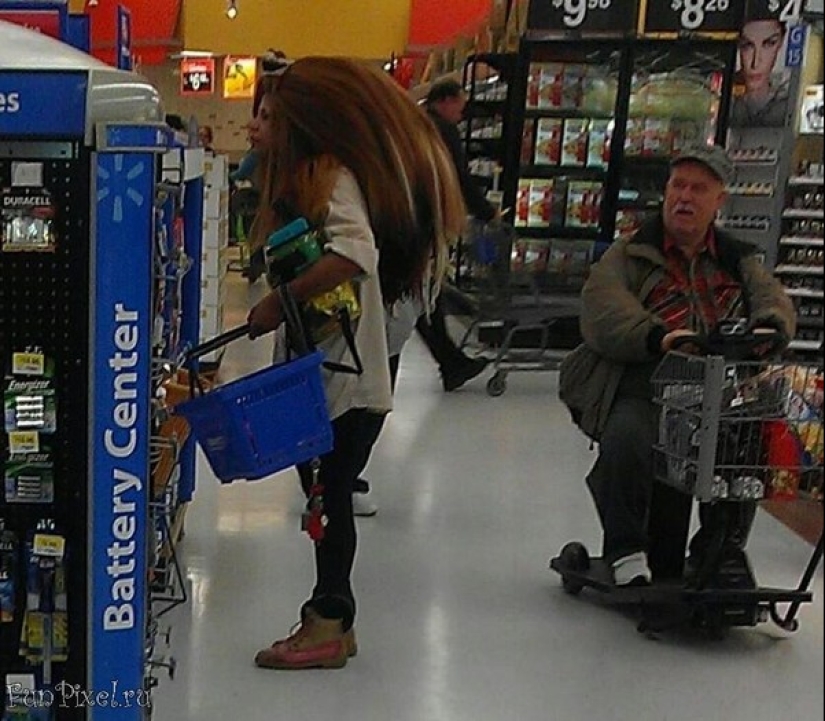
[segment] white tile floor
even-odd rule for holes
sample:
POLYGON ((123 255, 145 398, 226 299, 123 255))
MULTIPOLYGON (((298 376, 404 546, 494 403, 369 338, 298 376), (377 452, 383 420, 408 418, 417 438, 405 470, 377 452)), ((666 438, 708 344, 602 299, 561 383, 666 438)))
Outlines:
MULTIPOLYGON (((436 368, 416 338, 404 350, 395 410, 374 453, 368 472, 380 510, 375 518, 359 520, 360 540, 355 573, 360 653, 341 671, 276 672, 256 669, 251 662, 256 650, 287 632, 313 582, 310 542, 298 529, 302 500, 292 471, 262 482, 219 487, 202 465, 196 499, 190 509, 182 552, 191 593, 190 603, 165 617, 173 625, 172 652, 180 665, 174 681, 164 680, 156 693, 157 721, 199 720, 382 721, 653 721, 818 719, 823 717, 823 576, 821 567, 814 580, 815 603, 803 608, 799 633, 789 635, 770 625, 735 631, 721 643, 673 634, 653 642, 636 633, 634 621, 585 592, 579 598, 566 595, 546 564, 565 542, 575 537, 598 551, 598 527, 582 479, 592 460, 586 440, 572 427, 556 397, 556 374, 514 374, 503 397, 489 398, 480 380, 451 395, 441 391, 436 368)), ((794 587, 812 549, 768 515, 760 512, 749 549, 758 577, 765 585, 794 587)), ((238 342, 228 353, 224 370, 241 374, 266 361, 268 341, 238 342)), ((232 275, 233 322, 247 301, 243 281, 232 275)))

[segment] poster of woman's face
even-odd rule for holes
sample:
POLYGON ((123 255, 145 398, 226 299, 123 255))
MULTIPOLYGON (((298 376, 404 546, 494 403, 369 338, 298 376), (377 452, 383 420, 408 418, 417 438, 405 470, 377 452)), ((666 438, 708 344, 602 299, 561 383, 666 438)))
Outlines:
POLYGON ((759 19, 747 22, 742 28, 738 42, 737 64, 730 124, 735 127, 778 127, 785 125, 789 104, 789 89, 790 71, 784 67, 788 33, 785 23, 772 19, 759 19))

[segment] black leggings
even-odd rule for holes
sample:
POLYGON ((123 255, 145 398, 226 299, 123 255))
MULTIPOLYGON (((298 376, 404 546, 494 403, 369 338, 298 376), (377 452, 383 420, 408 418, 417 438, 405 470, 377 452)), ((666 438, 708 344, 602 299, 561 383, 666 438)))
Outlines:
MULTIPOLYGON (((316 583, 307 605, 326 618, 341 618, 345 629, 351 628, 355 615, 355 600, 351 584, 351 574, 356 553, 357 537, 352 505, 352 488, 360 470, 366 463, 372 446, 374 431, 370 422, 372 414, 365 409, 353 409, 332 421, 334 445, 332 450, 322 457, 317 481, 323 486, 323 508, 328 520, 322 540, 315 545, 316 583)), ((304 491, 308 496, 313 478, 310 466, 303 463, 298 469, 304 491)))

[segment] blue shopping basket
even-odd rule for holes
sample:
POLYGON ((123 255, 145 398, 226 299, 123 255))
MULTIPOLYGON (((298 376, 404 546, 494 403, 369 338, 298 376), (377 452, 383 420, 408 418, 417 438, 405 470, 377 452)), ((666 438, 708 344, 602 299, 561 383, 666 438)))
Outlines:
MULTIPOLYGON (((313 351, 286 362, 274 365, 206 392, 196 395, 196 372, 190 372, 192 399, 176 406, 174 412, 186 418, 216 477, 224 484, 240 479, 256 480, 327 453, 332 449, 333 437, 321 375, 323 353, 313 351)), ((249 333, 249 325, 232 330, 191 350, 187 355, 190 361, 249 333)))

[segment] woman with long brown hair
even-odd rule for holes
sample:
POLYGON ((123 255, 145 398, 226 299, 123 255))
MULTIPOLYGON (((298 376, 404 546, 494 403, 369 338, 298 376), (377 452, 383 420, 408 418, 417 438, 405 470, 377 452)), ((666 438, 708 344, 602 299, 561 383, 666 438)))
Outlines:
MULTIPOLYGON (((312 267, 289 283, 289 291, 300 303, 352 281, 361 312, 354 324, 355 345, 364 367, 360 374, 324 373, 325 388, 334 434, 334 449, 322 458, 317 482, 322 486, 326 523, 323 538, 315 544, 316 585, 301 611, 301 624, 293 634, 258 653, 255 664, 270 668, 342 667, 355 652, 353 625, 356 611, 351 576, 356 547, 356 531, 352 510, 352 486, 371 448, 369 414, 389 412, 392 404, 385 329, 385 309, 410 296, 430 298, 430 286, 441 282, 449 243, 460 235, 466 215, 452 162, 433 124, 388 76, 358 61, 330 58, 306 58, 287 65, 275 76, 266 76, 267 91, 263 93, 251 133, 266 150, 262 203, 254 231, 258 242, 297 216, 324 230, 327 240, 324 254, 312 267)), ((250 311, 251 338, 279 328, 283 317, 282 297, 276 289, 250 311)), ((337 334, 319 345, 329 361, 352 364, 351 351, 345 339, 337 334)), ((312 480, 306 468, 300 469, 305 491, 312 480)))

